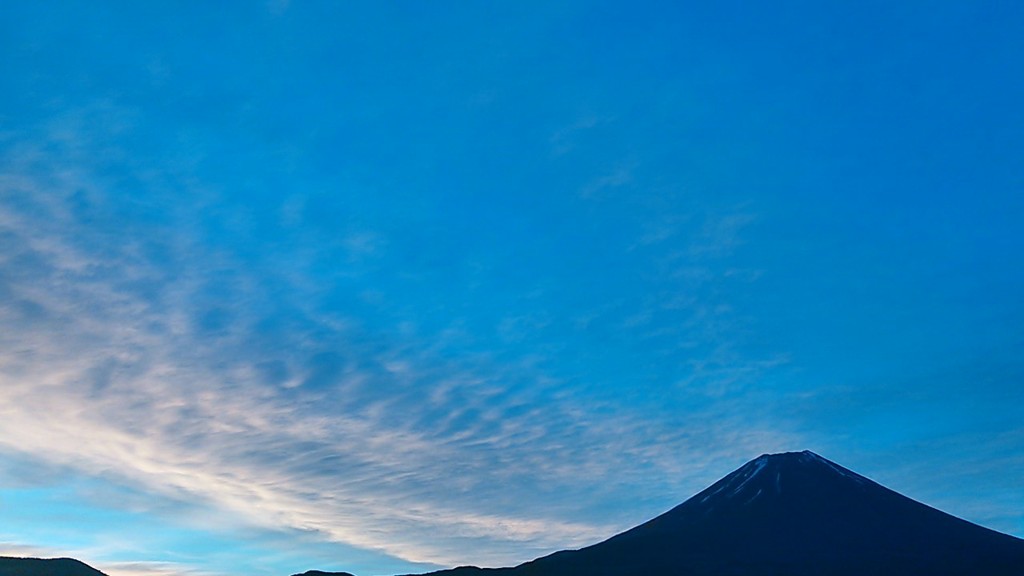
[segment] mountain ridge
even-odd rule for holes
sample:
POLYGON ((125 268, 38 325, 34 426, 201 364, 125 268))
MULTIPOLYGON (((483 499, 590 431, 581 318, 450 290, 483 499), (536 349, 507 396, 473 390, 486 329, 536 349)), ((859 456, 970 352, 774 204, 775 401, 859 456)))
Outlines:
MULTIPOLYGON (((971 523, 911 499, 810 451, 762 454, 661 515, 589 547, 556 552, 513 567, 495 568, 461 567, 408 576, 770 576, 906 576, 910 575, 949 576, 968 574, 984 576, 1024 576, 1024 540, 971 523)), ((70 558, 44 559, 0 557, 0 576, 107 576, 89 565, 70 558)), ((311 570, 294 576, 354 576, 350 573, 311 570)))
POLYGON ((0 556, 0 576, 108 576, 102 572, 77 559, 63 557, 46 559, 38 558, 0 556))
POLYGON ((487 569, 467 567, 431 572, 429 576, 464 576, 482 572, 505 576, 677 576, 725 576, 808 576, 824 574, 835 576, 902 576, 906 574, 1024 576, 1024 540, 977 525, 908 498, 811 451, 762 454, 665 513, 599 543, 576 550, 564 550, 509 568, 487 569))

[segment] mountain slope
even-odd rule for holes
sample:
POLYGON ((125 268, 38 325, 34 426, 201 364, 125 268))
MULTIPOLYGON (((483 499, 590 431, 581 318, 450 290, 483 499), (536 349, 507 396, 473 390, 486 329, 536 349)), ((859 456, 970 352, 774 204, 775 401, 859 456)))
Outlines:
POLYGON ((807 451, 760 456, 665 514, 599 544, 579 550, 559 552, 512 568, 489 570, 466 568, 437 572, 435 576, 466 576, 482 572, 511 576, 731 576, 806 576, 827 574, 833 576, 957 575, 1024 576, 1024 540, 989 530, 918 503, 819 456, 807 451))
POLYGON ((29 558, 0 557, 0 576, 106 576, 105 574, 77 560, 66 558, 47 559, 29 558))

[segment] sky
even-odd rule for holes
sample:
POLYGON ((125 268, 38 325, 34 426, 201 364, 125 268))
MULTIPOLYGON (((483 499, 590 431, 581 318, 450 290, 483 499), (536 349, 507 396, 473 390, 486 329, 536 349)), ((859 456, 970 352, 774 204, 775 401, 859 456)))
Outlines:
POLYGON ((925 503, 997 530, 1024 537, 1024 78, 1024 4, 1015 1, 717 2, 82 2, 3 2, 0 26, 0 555, 74 556, 115 576, 284 576, 314 568, 384 576, 460 565, 503 566, 595 542, 655 517, 761 453, 809 449, 925 503))

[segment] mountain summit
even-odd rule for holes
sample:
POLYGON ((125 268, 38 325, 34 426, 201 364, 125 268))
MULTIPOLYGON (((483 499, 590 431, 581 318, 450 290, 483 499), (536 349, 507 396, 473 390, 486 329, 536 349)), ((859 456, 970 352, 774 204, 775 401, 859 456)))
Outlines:
MULTIPOLYGON (((431 576, 924 576, 1024 576, 1024 540, 964 521, 901 495, 816 454, 808 451, 759 456, 663 515, 598 544, 578 550, 558 552, 512 568, 487 569, 464 567, 431 573, 431 576)), ((105 576, 100 572, 73 559, 44 560, 0 557, 0 576, 105 576)), ((352 576, 347 573, 308 572, 298 576, 352 576)))
POLYGON ((493 570, 466 568, 433 573, 437 576, 467 576, 479 570, 509 576, 784 576, 860 576, 952 575, 1024 576, 1024 540, 969 523, 901 495, 810 451, 763 455, 751 461, 665 514, 601 543, 578 550, 559 552, 515 567, 493 570))

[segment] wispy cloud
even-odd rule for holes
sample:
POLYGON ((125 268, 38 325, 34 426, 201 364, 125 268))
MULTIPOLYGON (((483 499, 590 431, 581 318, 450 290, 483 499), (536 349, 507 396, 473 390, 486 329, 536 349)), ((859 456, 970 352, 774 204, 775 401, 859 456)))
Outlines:
POLYGON ((210 573, 177 563, 165 562, 115 562, 97 564, 98 569, 111 576, 209 576, 210 573))
POLYGON ((622 161, 609 172, 593 179, 585 184, 580 191, 580 196, 585 199, 591 199, 600 197, 607 192, 615 190, 629 185, 633 180, 633 174, 637 167, 636 161, 622 161))
MULTIPOLYGON (((42 461, 130 484, 145 492, 208 509, 217 524, 292 530, 309 538, 339 542, 414 562, 441 565, 515 563, 555 549, 593 543, 639 520, 646 510, 586 509, 610 495, 613 485, 694 491, 729 463, 762 447, 785 445, 787 436, 721 414, 703 419, 697 411, 685 423, 652 421, 574 393, 534 365, 481 358, 449 359, 421 336, 377 332, 354 316, 315 305, 319 286, 305 279, 307 244, 279 247, 296 259, 271 270, 209 240, 203 212, 219 209, 215 193, 196 195, 187 169, 158 171, 94 142, 76 141, 96 137, 62 127, 57 152, 28 140, 5 160, 0 225, 6 251, 0 257, 0 323, 0 446, 42 461), (128 196, 95 165, 120 161, 140 191, 128 196)), ((342 235, 355 265, 381 247, 380 235, 361 230, 342 235)), ((120 573, 167 573, 179 568, 161 564, 124 564, 120 573)), ((502 328, 513 338, 525 326, 519 321, 502 328)))
POLYGON ((24 558, 48 558, 57 556, 59 554, 66 554, 66 551, 56 552, 47 548, 39 546, 29 545, 4 541, 11 537, 0 535, 0 556, 24 558))
POLYGON ((549 140, 552 156, 556 157, 564 155, 572 151, 576 146, 576 140, 579 135, 600 125, 600 124, 609 122, 610 118, 604 118, 593 115, 584 115, 577 120, 557 130, 550 136, 549 140))
POLYGON ((111 562, 95 561, 91 559, 104 555, 102 550, 86 548, 69 550, 44 547, 5 542, 5 537, 0 534, 0 556, 24 558, 58 558, 73 557, 79 560, 85 559, 86 563, 111 576, 213 576, 210 572, 199 570, 185 564, 170 562, 111 562))

